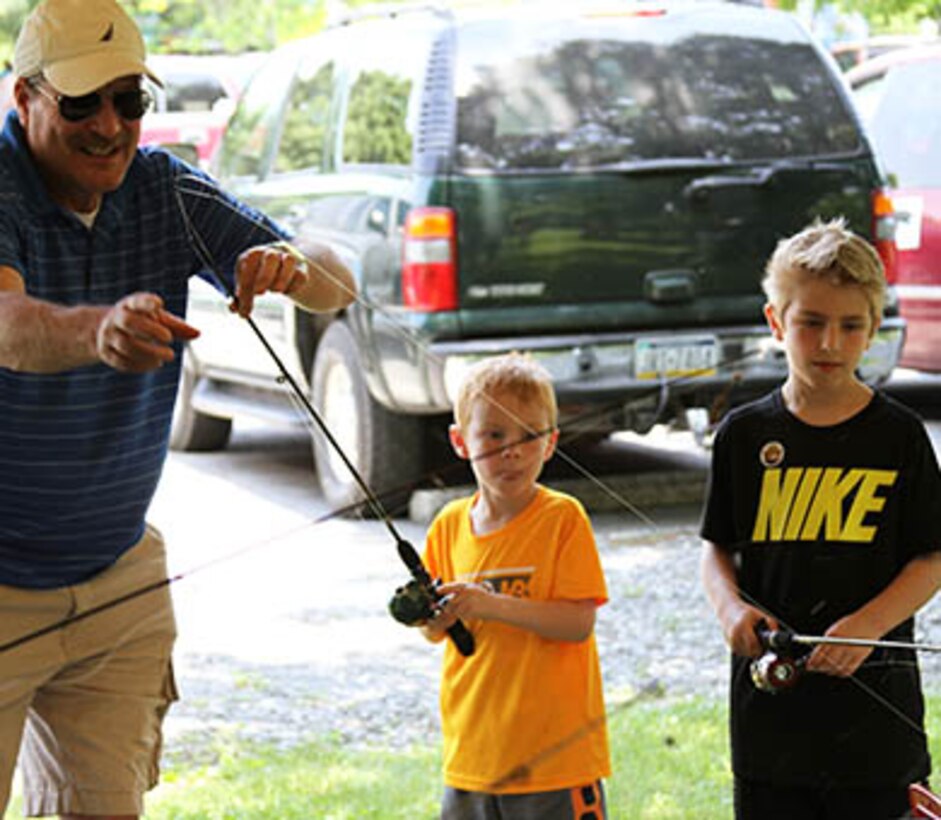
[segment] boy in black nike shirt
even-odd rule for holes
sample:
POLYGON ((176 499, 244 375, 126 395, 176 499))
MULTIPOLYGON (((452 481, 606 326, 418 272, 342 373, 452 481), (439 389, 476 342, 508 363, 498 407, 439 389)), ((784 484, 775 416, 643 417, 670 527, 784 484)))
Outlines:
POLYGON ((806 673, 789 691, 758 691, 750 677, 750 663, 762 650, 755 629, 763 619, 770 628, 787 627, 803 634, 912 641, 914 613, 932 597, 941 582, 941 477, 930 440, 916 414, 860 381, 855 371, 879 324, 885 295, 883 267, 873 248, 836 221, 815 224, 779 244, 769 261, 763 284, 768 300, 764 311, 773 336, 784 346, 790 375, 778 391, 730 413, 717 432, 703 525, 702 582, 732 651, 731 734, 737 820, 836 818, 884 820, 906 814, 908 783, 926 779, 930 771, 917 658, 912 650, 819 644, 806 656, 806 673))

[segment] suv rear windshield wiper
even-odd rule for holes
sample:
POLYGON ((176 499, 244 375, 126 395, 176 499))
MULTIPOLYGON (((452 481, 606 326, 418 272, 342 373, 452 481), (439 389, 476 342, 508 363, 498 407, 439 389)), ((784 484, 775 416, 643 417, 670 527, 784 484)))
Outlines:
POLYGON ((705 195, 708 191, 725 188, 751 186, 749 187, 761 188, 771 184, 776 177, 783 173, 804 172, 824 173, 829 172, 847 175, 848 169, 845 163, 840 163, 827 159, 801 158, 791 158, 762 164, 749 164, 743 168, 739 165, 745 172, 736 174, 717 174, 698 178, 689 183, 683 193, 692 198, 705 195))

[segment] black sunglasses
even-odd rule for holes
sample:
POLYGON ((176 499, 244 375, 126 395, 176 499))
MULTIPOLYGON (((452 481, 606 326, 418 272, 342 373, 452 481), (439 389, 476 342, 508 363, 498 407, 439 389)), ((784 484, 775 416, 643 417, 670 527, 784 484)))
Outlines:
MULTIPOLYGON (((59 112, 64 119, 70 122, 79 122, 97 114, 103 105, 103 94, 97 91, 74 97, 57 94, 39 82, 35 82, 31 85, 49 99, 58 105, 59 112)), ((121 118, 127 120, 138 120, 148 111, 153 102, 153 96, 142 87, 128 90, 115 92, 110 95, 113 107, 121 118)))

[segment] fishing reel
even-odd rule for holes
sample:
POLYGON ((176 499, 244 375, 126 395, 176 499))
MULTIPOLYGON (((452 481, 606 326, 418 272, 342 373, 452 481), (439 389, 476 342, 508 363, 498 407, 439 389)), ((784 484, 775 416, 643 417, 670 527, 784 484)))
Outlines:
POLYGON ((413 579, 402 586, 398 587, 389 602, 388 607, 391 614, 396 620, 408 626, 420 625, 433 617, 438 607, 436 600, 423 583, 413 579))
MULTIPOLYGON (((397 588, 388 606, 390 612, 395 619, 409 626, 418 625, 432 618, 441 608, 443 599, 438 590, 438 582, 433 580, 424 566, 417 552, 409 542, 399 539, 397 545, 400 556, 410 571, 412 579, 404 585, 397 588)), ((475 638, 462 621, 456 620, 447 630, 447 634, 461 655, 468 657, 475 653, 475 638)))
POLYGON ((806 661, 806 656, 797 658, 784 656, 770 650, 753 660, 750 666, 750 672, 753 684, 761 691, 772 693, 788 690, 796 684, 802 675, 806 661))
POLYGON ((774 694, 791 689, 803 675, 807 659, 807 654, 798 656, 795 652, 795 645, 792 639, 793 633, 786 630, 769 630, 765 621, 761 621, 756 625, 755 630, 763 650, 762 655, 752 661, 750 665, 751 680, 758 690, 774 694))

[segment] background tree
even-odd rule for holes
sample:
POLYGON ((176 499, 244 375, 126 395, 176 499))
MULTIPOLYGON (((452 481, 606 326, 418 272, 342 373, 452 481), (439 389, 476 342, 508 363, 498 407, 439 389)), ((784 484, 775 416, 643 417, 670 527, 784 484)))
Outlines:
MULTIPOLYGON (((235 53, 252 50, 269 50, 284 41, 312 33, 323 27, 326 19, 327 0, 188 0, 121 0, 122 4, 140 25, 152 53, 171 52, 198 53, 216 52, 235 53)), ((0 59, 9 59, 22 21, 39 0, 0 0, 0 59)))
MULTIPOLYGON (((941 22, 941 0, 834 0, 814 0, 814 7, 818 10, 825 5, 833 5, 843 12, 860 12, 870 23, 874 31, 911 29, 916 26, 919 20, 926 19, 941 22)), ((774 5, 783 9, 795 11, 799 0, 766 0, 767 5, 774 5)))
POLYGON ((269 50, 286 40, 312 33, 322 27, 325 19, 325 0, 278 0, 274 2, 260 2, 256 0, 124 0, 124 5, 139 23, 152 52, 196 53, 217 52, 234 53, 251 50, 269 50))

